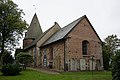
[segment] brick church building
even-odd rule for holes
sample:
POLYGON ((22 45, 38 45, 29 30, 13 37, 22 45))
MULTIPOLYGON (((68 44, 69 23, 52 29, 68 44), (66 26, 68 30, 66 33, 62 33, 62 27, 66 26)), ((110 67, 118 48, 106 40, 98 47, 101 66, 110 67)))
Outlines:
POLYGON ((95 30, 88 19, 86 15, 83 16, 65 26, 62 29, 56 21, 53 26, 49 29, 47 31, 43 32, 39 23, 39 21, 36 14, 35 14, 27 31, 25 37, 23 41, 23 45, 24 51, 25 51, 32 55, 34 60, 33 66, 38 67, 52 69, 62 71, 74 71, 93 70, 102 70, 103 68, 102 49, 102 42, 100 38, 95 30))

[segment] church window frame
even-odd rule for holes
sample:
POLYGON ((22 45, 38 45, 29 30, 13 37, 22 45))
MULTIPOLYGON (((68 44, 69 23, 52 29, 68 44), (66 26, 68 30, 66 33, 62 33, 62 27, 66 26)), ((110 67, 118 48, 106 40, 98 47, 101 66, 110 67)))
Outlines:
POLYGON ((83 40, 85 41, 82 41, 82 54, 84 55, 88 55, 89 46, 89 42, 87 40, 83 40))

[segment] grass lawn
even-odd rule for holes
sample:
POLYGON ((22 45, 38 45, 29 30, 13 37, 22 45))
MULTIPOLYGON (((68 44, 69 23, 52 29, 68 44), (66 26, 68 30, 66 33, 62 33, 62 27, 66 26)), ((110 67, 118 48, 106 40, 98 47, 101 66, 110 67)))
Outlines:
POLYGON ((112 80, 111 73, 112 72, 93 72, 93 77, 93 79, 92 78, 92 74, 91 76, 92 73, 90 72, 64 72, 60 74, 48 74, 35 71, 28 69, 30 70, 23 71, 19 74, 21 75, 13 76, 3 76, 1 72, 0 73, 0 80, 106 80, 112 80))

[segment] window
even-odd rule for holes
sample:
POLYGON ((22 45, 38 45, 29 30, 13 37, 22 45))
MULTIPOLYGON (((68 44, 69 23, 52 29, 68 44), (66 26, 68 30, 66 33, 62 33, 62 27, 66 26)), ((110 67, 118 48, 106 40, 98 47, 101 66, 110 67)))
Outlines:
POLYGON ((88 48, 89 42, 86 40, 82 42, 82 53, 83 55, 87 55, 88 53, 88 48))
POLYGON ((47 60, 46 49, 44 49, 43 56, 44 54, 43 59, 43 66, 46 67, 47 67, 47 60))

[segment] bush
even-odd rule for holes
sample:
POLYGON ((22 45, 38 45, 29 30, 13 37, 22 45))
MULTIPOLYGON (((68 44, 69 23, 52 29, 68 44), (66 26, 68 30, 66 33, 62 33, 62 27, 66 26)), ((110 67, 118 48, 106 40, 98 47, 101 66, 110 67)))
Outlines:
POLYGON ((9 63, 13 63, 14 61, 13 56, 12 58, 11 52, 9 52, 6 50, 5 50, 2 56, 2 64, 5 65, 9 63))
POLYGON ((111 80, 120 80, 120 51, 118 52, 115 53, 117 54, 113 57, 112 68, 112 75, 113 79, 111 80))
POLYGON ((2 71, 3 75, 9 76, 18 75, 22 69, 20 67, 18 64, 7 64, 3 66, 2 65, 1 73, 2 71))
POLYGON ((30 54, 23 52, 19 52, 21 53, 17 54, 16 59, 17 62, 21 64, 23 64, 23 69, 25 70, 27 69, 25 68, 33 62, 33 58, 30 54))

